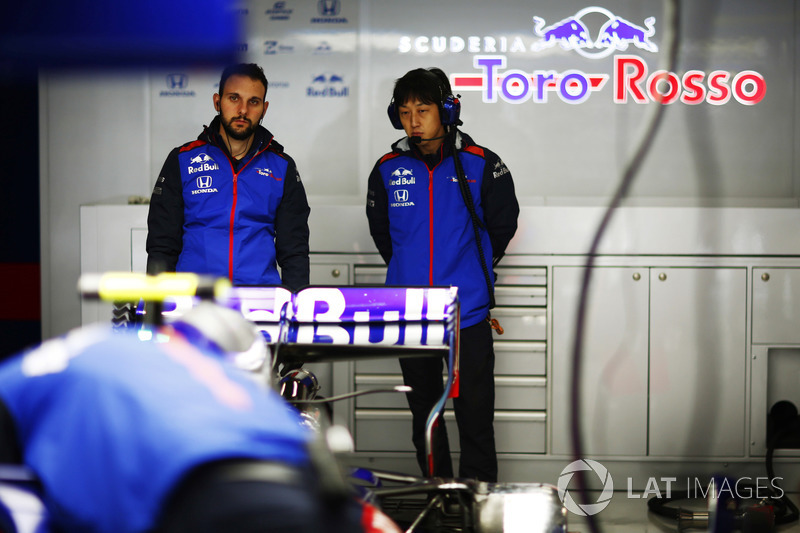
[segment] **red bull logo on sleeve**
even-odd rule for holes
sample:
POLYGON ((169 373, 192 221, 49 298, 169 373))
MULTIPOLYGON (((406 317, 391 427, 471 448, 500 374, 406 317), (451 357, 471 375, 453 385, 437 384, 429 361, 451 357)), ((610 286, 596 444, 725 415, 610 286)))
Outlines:
POLYGON ((401 37, 398 49, 401 53, 438 54, 472 52, 474 73, 452 73, 451 84, 455 92, 481 91, 484 103, 547 103, 556 99, 571 104, 581 104, 610 85, 614 88, 611 97, 614 104, 679 103, 690 105, 702 104, 723 105, 734 100, 743 105, 755 105, 765 98, 767 87, 765 78, 753 69, 739 72, 689 70, 682 74, 660 70, 649 72, 646 60, 632 52, 656 53, 660 50, 654 39, 656 32, 656 18, 650 15, 638 23, 619 16, 602 7, 590 6, 551 24, 537 14, 532 17, 533 40, 526 42, 518 38, 479 36, 401 37), (509 67, 509 56, 525 52, 543 52, 554 47, 573 52, 590 59, 601 59, 614 54, 612 74, 569 69, 560 72, 553 70, 536 70, 529 72, 509 67))

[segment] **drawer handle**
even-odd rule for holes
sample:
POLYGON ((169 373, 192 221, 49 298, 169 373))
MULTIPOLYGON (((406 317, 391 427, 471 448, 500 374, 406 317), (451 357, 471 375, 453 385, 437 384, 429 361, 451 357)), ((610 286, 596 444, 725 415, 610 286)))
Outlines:
POLYGON ((635 281, 639 281, 641 278, 641 277, 640 273, 636 272, 632 275, 633 280, 635 281))
POLYGON ((769 281, 770 277, 769 273, 766 273, 766 272, 761 275, 761 279, 765 282, 769 281))
POLYGON ((341 274, 339 269, 333 269, 331 273, 334 278, 338 278, 340 275, 341 274))
POLYGON ((664 281, 667 279, 667 275, 663 272, 659 274, 658 277, 659 280, 664 281))

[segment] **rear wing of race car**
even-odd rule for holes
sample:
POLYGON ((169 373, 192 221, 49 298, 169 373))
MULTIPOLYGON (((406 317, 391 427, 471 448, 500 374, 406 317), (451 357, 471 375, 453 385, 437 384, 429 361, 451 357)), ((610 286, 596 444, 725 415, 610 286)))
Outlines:
POLYGON ((114 302, 137 299, 158 303, 159 318, 149 317, 150 323, 173 320, 191 308, 201 295, 238 310, 261 330, 272 353, 273 367, 311 362, 369 359, 393 357, 448 357, 448 374, 443 394, 431 411, 426 424, 426 452, 429 472, 433 472, 433 430, 438 425, 447 398, 458 396, 459 304, 457 289, 453 287, 313 286, 293 292, 284 287, 232 287, 222 281, 186 273, 165 273, 155 276, 127 273, 109 273, 80 278, 79 289, 82 295, 114 302))
POLYGON ((448 374, 443 394, 432 409, 426 422, 426 455, 429 474, 433 472, 433 433, 440 420, 447 397, 458 397, 458 378, 459 304, 456 287, 407 287, 359 286, 355 287, 307 287, 294 294, 281 287, 235 287, 228 291, 224 304, 241 310, 243 315, 261 327, 271 346, 275 363, 296 363, 393 357, 441 357, 446 355, 448 359, 448 374))

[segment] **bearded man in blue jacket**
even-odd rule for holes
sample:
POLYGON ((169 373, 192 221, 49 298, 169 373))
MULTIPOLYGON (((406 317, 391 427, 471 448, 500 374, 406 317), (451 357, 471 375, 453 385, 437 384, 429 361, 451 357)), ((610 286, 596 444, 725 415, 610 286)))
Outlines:
POLYGON ((309 240, 308 218, 310 211, 305 191, 294 161, 261 123, 269 104, 266 100, 268 82, 261 68, 255 64, 238 64, 226 68, 222 74, 218 92, 212 96, 217 115, 196 139, 172 150, 166 159, 152 192, 148 217, 147 272, 154 275, 163 271, 182 271, 226 277, 235 285, 285 285, 293 291, 309 283, 309 240))
MULTIPOLYGON (((380 158, 369 176, 366 212, 371 234, 378 250, 388 266, 386 285, 418 286, 457 285, 460 302, 460 394, 453 402, 460 440, 459 476, 490 482, 497 481, 497 462, 493 426, 494 404, 494 351, 489 311, 493 304, 494 265, 499 261, 516 231, 519 208, 510 171, 493 151, 475 143, 472 138, 459 130, 460 101, 453 95, 447 75, 438 68, 425 69, 419 68, 408 72, 396 82, 388 115, 396 129, 403 129, 407 136, 394 143, 391 151, 380 158)), ((434 472, 428 472, 424 439, 424 426, 429 412, 442 393, 442 359, 400 359, 405 384, 414 389, 407 396, 413 419, 412 438, 423 474, 452 478, 453 472, 444 420, 440 420, 434 434, 434 472)))

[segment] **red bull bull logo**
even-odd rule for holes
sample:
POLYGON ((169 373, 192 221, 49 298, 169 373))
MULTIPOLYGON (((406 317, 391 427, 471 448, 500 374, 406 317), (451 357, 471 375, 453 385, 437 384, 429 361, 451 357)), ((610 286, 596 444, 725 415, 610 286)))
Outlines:
POLYGON ((626 51, 631 45, 642 50, 655 53, 659 49, 651 39, 655 33, 655 17, 647 17, 641 26, 617 15, 602 7, 593 6, 582 9, 574 15, 548 26, 543 18, 533 15, 533 31, 540 39, 532 44, 532 50, 537 51, 557 45, 566 50, 573 50, 585 57, 594 58, 606 57, 615 51, 626 51), (596 34, 592 34, 588 25, 584 22, 584 18, 605 19, 596 34))

